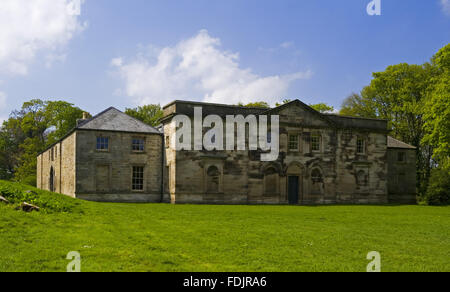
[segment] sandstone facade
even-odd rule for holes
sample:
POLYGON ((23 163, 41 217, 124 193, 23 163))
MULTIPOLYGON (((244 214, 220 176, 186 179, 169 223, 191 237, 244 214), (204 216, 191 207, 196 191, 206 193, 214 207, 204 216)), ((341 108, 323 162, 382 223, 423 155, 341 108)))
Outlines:
POLYGON ((110 109, 89 120, 83 122, 63 139, 38 157, 38 187, 52 190, 85 200, 106 201, 161 202, 215 204, 360 204, 415 203, 415 148, 388 137, 387 122, 382 120, 352 118, 318 113, 298 100, 273 109, 249 108, 233 106, 181 101, 176 101, 164 107, 164 116, 160 131, 139 122, 114 109, 110 109), (175 151, 171 142, 176 132, 172 122, 174 116, 181 114, 191 118, 193 127, 193 116, 195 107, 201 107, 204 116, 214 114, 224 119, 228 115, 278 115, 280 119, 280 153, 277 161, 261 162, 262 150, 230 151, 201 151, 189 150, 175 151), (144 151, 132 151, 132 145, 135 140, 144 141, 144 151), (97 150, 99 139, 108 138, 108 150, 97 150), (142 189, 133 189, 136 182, 136 169, 138 181, 142 183, 142 189))
POLYGON ((79 126, 63 139, 38 156, 38 178, 37 184, 38 188, 54 191, 78 198, 87 200, 111 202, 119 201, 124 202, 157 202, 161 201, 163 177, 162 171, 163 167, 163 136, 155 129, 131 118, 115 109, 111 108, 92 119, 80 122, 79 126))

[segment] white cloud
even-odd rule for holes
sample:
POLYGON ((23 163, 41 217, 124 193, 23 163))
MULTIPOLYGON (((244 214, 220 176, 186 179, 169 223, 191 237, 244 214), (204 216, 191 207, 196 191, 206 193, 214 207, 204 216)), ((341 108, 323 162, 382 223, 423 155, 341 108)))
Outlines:
POLYGON ((291 48, 294 44, 291 42, 282 42, 284 43, 280 44, 280 47, 286 49, 291 48))
POLYGON ((443 12, 450 16, 450 0, 440 0, 443 12))
POLYGON ((219 39, 211 37, 206 30, 202 30, 196 36, 180 42, 175 46, 161 49, 152 63, 151 58, 139 55, 132 61, 126 62, 121 58, 112 59, 111 64, 117 68, 119 75, 125 83, 124 93, 140 104, 159 103, 163 104, 176 99, 201 100, 211 102, 229 103, 248 102, 258 100, 264 100, 270 102, 275 102, 285 95, 291 83, 296 80, 310 78, 311 72, 299 72, 288 75, 262 77, 254 73, 249 69, 242 69, 239 65, 239 54, 224 51, 220 49, 221 43, 219 39))
POLYGON ((123 59, 121 58, 115 58, 111 60, 111 66, 115 66, 120 67, 123 65, 123 59))
MULTIPOLYGON (((71 12, 70 8, 76 3, 82 3, 85 1, 73 0, 1 0, 0 9, 0 73, 5 73, 23 75, 27 74, 29 65, 33 60, 37 53, 43 50, 47 50, 53 52, 63 48, 73 37, 77 33, 83 30, 87 26, 79 21, 79 16, 71 12)), ((56 58, 50 53, 46 63, 47 67, 52 62, 61 58, 56 58)), ((64 56, 60 52, 57 56, 64 56)))

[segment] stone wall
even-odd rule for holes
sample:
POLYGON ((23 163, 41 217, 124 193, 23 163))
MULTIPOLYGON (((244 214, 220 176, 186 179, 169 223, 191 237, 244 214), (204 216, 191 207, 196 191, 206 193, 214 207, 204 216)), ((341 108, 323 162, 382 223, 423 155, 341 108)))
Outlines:
MULTIPOLYGON (((273 162, 260 162, 261 151, 190 151, 186 150, 175 152, 174 147, 166 148, 167 164, 172 169, 169 178, 171 187, 169 189, 172 203, 212 203, 235 204, 289 204, 289 178, 298 179, 298 203, 303 204, 364 203, 387 203, 387 132, 381 128, 386 128, 386 123, 377 121, 376 129, 341 128, 328 118, 301 106, 294 105, 283 108, 276 112, 280 117, 280 154, 278 160, 273 162), (320 136, 320 150, 315 152, 312 148, 311 138, 314 134, 320 136), (357 155, 357 137, 362 137, 365 142, 365 152, 357 155), (298 150, 290 150, 288 146, 290 136, 298 137, 298 150)), ((170 105, 165 109, 167 115, 178 113, 192 117, 193 108, 201 105, 180 103, 170 105)), ((205 110, 223 117, 232 112, 240 114, 240 108, 217 107, 205 110)), ((164 127, 166 141, 175 133, 169 117, 165 122, 164 127)), ((351 119, 351 126, 358 125, 357 119, 351 119)))
POLYGON ((364 204, 387 203, 387 135, 383 133, 370 132, 351 130, 341 130, 338 135, 339 139, 338 142, 339 146, 337 150, 337 170, 336 191, 337 201, 341 203, 355 203, 364 204), (366 149, 364 154, 357 154, 357 137, 363 137, 366 142, 366 149))
POLYGON ((389 164, 388 171, 389 181, 388 185, 389 201, 391 203, 410 204, 414 204, 417 202, 416 195, 417 194, 416 187, 417 178, 416 173, 416 149, 408 149, 388 148, 388 160, 389 164))
POLYGON ((116 202, 120 201, 127 202, 161 202, 161 193, 163 172, 162 157, 162 136, 157 134, 137 134, 121 132, 114 132, 78 130, 76 138, 77 151, 76 160, 76 197, 87 200, 116 202), (144 168, 144 187, 143 191, 132 191, 132 174, 133 166, 140 166, 144 168), (145 139, 145 150, 142 152, 136 152, 132 151, 132 138, 145 139), (100 151, 96 150, 97 137, 105 137, 109 138, 109 149, 106 151, 100 151))
POLYGON ((55 144, 37 157, 37 187, 41 189, 52 191, 74 197, 75 191, 75 141, 76 133, 74 132, 63 140, 55 144), (53 175, 53 189, 51 189, 51 172, 53 175))

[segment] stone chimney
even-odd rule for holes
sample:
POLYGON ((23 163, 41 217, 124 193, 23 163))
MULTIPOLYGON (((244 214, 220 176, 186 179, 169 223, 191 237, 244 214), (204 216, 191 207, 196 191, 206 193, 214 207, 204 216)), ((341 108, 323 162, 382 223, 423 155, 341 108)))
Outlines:
POLYGON ((90 119, 90 117, 89 113, 85 112, 83 112, 82 117, 82 119, 77 119, 77 123, 76 121, 77 127, 84 123, 85 122, 90 119))

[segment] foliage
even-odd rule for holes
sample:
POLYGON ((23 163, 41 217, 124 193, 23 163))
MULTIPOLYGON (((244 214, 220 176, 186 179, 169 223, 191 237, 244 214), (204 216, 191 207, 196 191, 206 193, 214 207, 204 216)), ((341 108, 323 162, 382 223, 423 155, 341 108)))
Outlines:
POLYGON ((52 193, 47 191, 40 190, 26 185, 12 182, 0 181, 0 195, 6 198, 14 207, 24 202, 38 206, 42 212, 47 213, 61 212, 70 213, 75 212, 79 213, 83 211, 79 208, 80 202, 64 195, 52 193))
POLYGON ((262 108, 266 108, 269 109, 270 107, 270 106, 267 102, 261 101, 257 101, 259 102, 254 102, 246 104, 240 103, 237 105, 245 107, 262 108))
POLYGON ((432 170, 430 180, 425 198, 426 203, 430 205, 450 205, 450 163, 446 163, 448 164, 432 170))
POLYGON ((82 117, 83 111, 69 103, 62 101, 43 101, 38 99, 34 99, 24 103, 20 110, 12 112, 10 118, 4 122, 0 132, 0 179, 9 179, 13 178, 18 181, 35 184, 36 178, 36 157, 38 153, 61 138, 69 131, 76 126, 76 120, 82 117))
POLYGON ((377 118, 376 110, 371 102, 367 98, 363 98, 363 96, 366 96, 365 91, 368 89, 364 88, 362 94, 353 93, 345 99, 343 103, 340 111, 340 115, 347 116, 357 117, 370 118, 377 118))
POLYGON ((310 107, 317 111, 321 113, 330 113, 334 112, 334 107, 329 105, 325 103, 321 103, 317 104, 311 104, 310 107))
POLYGON ((450 44, 438 51, 438 53, 432 58, 432 64, 435 71, 431 79, 432 84, 429 91, 429 97, 425 107, 424 117, 425 121, 424 127, 426 134, 423 140, 423 144, 434 146, 434 158, 438 161, 446 161, 450 155, 450 44))
POLYGON ((450 45, 443 48, 432 58, 431 62, 420 65, 400 64, 387 67, 385 71, 373 73, 373 79, 370 84, 363 89, 360 94, 352 94, 343 103, 340 114, 360 117, 387 119, 391 131, 391 135, 398 139, 417 147, 418 188, 422 196, 426 192, 432 168, 439 166, 441 161, 445 161, 450 154, 450 45))
POLYGON ((158 126, 163 116, 163 110, 162 110, 160 105, 150 104, 151 105, 140 106, 136 108, 126 108, 125 113, 151 126, 158 126))

